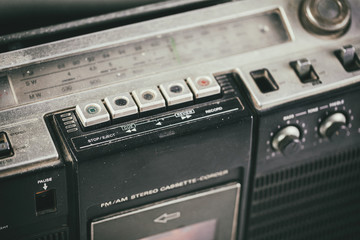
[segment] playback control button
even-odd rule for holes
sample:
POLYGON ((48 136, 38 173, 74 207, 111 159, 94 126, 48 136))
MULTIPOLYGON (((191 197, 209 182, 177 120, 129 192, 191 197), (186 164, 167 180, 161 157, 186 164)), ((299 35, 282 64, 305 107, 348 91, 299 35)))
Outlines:
POLYGON ((152 87, 144 88, 132 91, 132 94, 139 108, 141 114, 142 113, 147 112, 155 110, 165 110, 166 105, 163 97, 159 90, 155 85, 154 87, 152 87))
POLYGON ((110 112, 112 119, 122 119, 138 114, 138 108, 131 95, 127 92, 126 93, 122 93, 106 97, 104 100, 110 112))
POLYGON ((167 102, 168 106, 172 106, 193 101, 193 95, 184 80, 179 80, 181 81, 174 81, 162 84, 159 87, 165 98, 167 102))
POLYGON ((5 157, 11 156, 12 155, 12 151, 10 143, 7 137, 6 133, 2 132, 0 134, 0 158, 5 157))
POLYGON ((110 117, 104 105, 101 100, 94 100, 94 101, 82 103, 77 105, 76 108, 76 113, 80 120, 82 124, 85 128, 110 121, 110 117))
POLYGON ((210 76, 200 76, 195 78, 191 77, 187 78, 187 81, 190 87, 194 94, 196 99, 204 98, 207 97, 217 95, 221 93, 221 89, 214 77, 209 75, 210 76))

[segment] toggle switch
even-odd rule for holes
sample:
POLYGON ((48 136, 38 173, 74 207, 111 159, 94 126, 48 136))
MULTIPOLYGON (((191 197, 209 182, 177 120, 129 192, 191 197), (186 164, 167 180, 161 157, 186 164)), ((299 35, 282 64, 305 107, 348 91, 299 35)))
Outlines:
POLYGON ((344 46, 340 49, 336 51, 335 50, 335 54, 343 66, 346 71, 349 72, 360 70, 360 54, 354 46, 350 45, 345 45, 347 46, 344 46))
POLYGON ((354 61, 356 56, 355 47, 352 46, 352 45, 348 45, 343 47, 340 49, 340 58, 343 65, 343 66, 347 66, 351 65, 354 61))
POLYGON ((315 83, 319 82, 319 78, 313 67, 311 63, 307 58, 303 58, 295 61, 290 62, 290 66, 292 67, 302 83, 315 83))

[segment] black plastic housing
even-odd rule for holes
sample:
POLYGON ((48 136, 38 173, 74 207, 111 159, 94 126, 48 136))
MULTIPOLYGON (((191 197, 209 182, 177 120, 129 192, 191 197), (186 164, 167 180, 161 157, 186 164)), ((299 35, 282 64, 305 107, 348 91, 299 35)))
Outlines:
POLYGON ((291 239, 322 239, 326 240, 345 239, 355 239, 359 236, 360 217, 359 213, 360 207, 360 177, 360 109, 358 105, 360 101, 360 84, 354 84, 350 86, 297 101, 291 102, 263 111, 257 111, 258 127, 254 137, 256 141, 256 151, 254 159, 256 165, 249 209, 248 231, 246 239, 250 240, 291 239), (287 126, 296 126, 301 132, 299 150, 285 155, 280 151, 275 150, 272 145, 274 137, 278 131, 287 126), (319 128, 326 118, 335 113, 343 113, 346 117, 346 123, 339 134, 331 138, 321 135, 319 128))
POLYGON ((58 162, 51 167, 40 165, 36 168, 23 174, 15 174, 1 179, 0 182, 1 195, 0 200, 0 226, 2 229, 0 232, 0 239, 4 240, 23 239, 46 239, 56 235, 59 240, 64 240, 68 238, 69 225, 68 224, 68 194, 66 182, 65 164, 58 162))
MULTIPOLYGON (((49 116, 49 120, 54 122, 64 143, 63 149, 65 156, 69 156, 69 167, 72 172, 71 181, 76 185, 72 196, 77 206, 79 214, 73 217, 79 220, 75 225, 79 226, 77 239, 90 239, 89 225, 93 219, 99 218, 125 210, 188 193, 205 189, 229 182, 239 182, 241 186, 241 203, 245 204, 250 167, 253 121, 252 115, 239 91, 236 87, 232 73, 215 77, 222 88, 222 96, 217 99, 197 104, 126 122, 120 123, 90 131, 83 132, 75 115, 74 120, 78 126, 78 131, 67 133, 60 116, 65 113, 70 113, 74 116, 74 109, 59 112, 49 116), (195 178, 200 179, 194 183, 153 194, 151 190, 195 178), (127 131, 135 127, 137 131, 127 131), (191 116, 186 119, 181 116, 191 116), (155 125, 160 121, 162 125, 155 125), (123 201, 127 196, 128 200, 123 201)), ((240 224, 243 224, 246 210, 245 205, 241 205, 240 224)))

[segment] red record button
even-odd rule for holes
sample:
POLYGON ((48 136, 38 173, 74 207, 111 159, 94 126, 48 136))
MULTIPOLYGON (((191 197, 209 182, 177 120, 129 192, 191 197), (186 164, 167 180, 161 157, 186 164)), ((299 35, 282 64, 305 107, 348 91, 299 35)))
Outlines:
POLYGON ((196 78, 190 77, 189 76, 186 80, 194 94, 196 99, 212 96, 219 94, 221 91, 221 89, 219 85, 212 75, 203 75, 205 76, 194 77, 196 78))
POLYGON ((206 78, 200 78, 197 82, 198 85, 204 87, 208 86, 210 84, 210 80, 206 78))

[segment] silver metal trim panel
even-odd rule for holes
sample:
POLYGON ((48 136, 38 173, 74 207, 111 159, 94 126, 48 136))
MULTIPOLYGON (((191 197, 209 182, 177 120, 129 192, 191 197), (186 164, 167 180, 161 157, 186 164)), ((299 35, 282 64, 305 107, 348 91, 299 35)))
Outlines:
MULTIPOLYGON (((360 82, 360 71, 346 72, 334 54, 335 50, 350 44, 360 50, 360 2, 356 0, 348 0, 352 7, 352 22, 348 31, 340 38, 330 40, 310 34, 304 29, 298 19, 298 10, 301 0, 260 0, 258 1, 242 1, 223 4, 207 8, 108 30, 16 51, 0 54, 0 71, 6 74, 8 70, 45 61, 111 47, 127 42, 169 32, 241 17, 276 9, 282 14, 283 20, 289 31, 290 41, 286 43, 219 59, 192 65, 188 65, 172 70, 159 72, 140 78, 125 79, 110 85, 49 99, 5 109, 0 112, 1 131, 5 131, 8 135, 11 143, 16 149, 13 157, 0 160, 0 175, 5 174, 6 170, 16 167, 42 162, 49 162, 58 159, 58 154, 45 124, 44 114, 75 106, 80 103, 103 98, 116 94, 120 88, 122 92, 129 92, 148 86, 159 86, 166 79, 170 80, 185 79, 192 76, 200 76, 211 73, 237 72, 250 93, 253 103, 258 110, 264 110, 303 98, 360 82), (319 76, 321 84, 301 83, 288 62, 308 57, 319 76), (257 87, 249 73, 266 67, 270 72, 279 86, 279 90, 264 94, 257 87), (20 139, 19 134, 25 125, 27 130, 20 139), (39 151, 39 142, 43 147, 39 151)), ((239 44, 245 44, 239 38, 239 44)), ((9 90, 14 91, 12 85, 9 90)))

